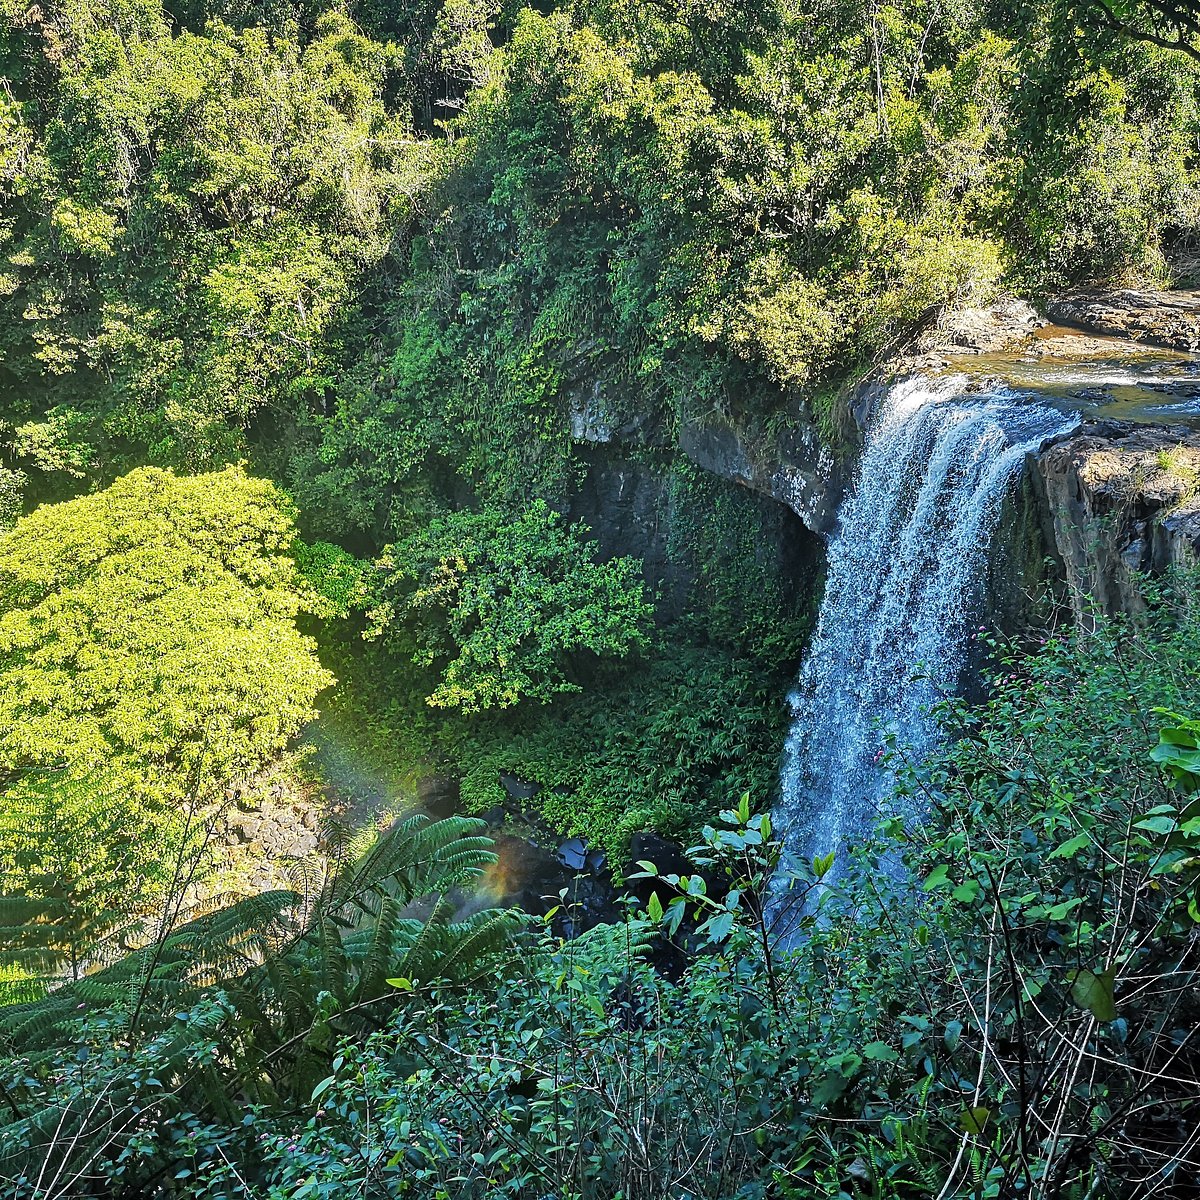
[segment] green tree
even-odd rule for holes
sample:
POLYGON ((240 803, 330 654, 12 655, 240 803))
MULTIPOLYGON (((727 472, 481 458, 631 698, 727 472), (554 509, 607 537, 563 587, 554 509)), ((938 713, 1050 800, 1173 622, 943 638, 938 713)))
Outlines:
POLYGON ((600 563, 583 524, 569 525, 539 500, 518 517, 510 519, 497 509, 458 512, 438 519, 385 552, 379 562, 381 604, 373 611, 374 633, 383 633, 421 665, 440 668, 442 678, 426 702, 435 707, 458 708, 467 713, 512 706, 524 697, 545 702, 558 693, 581 691, 578 676, 585 663, 601 656, 618 656, 648 645, 647 626, 653 611, 638 575, 639 563, 627 557, 600 563))
POLYGON ((38 509, 0 538, 0 766, 10 781, 33 769, 62 767, 74 775, 104 767, 127 785, 129 802, 163 803, 185 794, 190 770, 200 769, 211 786, 221 786, 269 761, 312 714, 315 695, 333 680, 317 661, 314 643, 295 629, 302 589, 291 554, 293 521, 283 496, 269 483, 249 477, 239 468, 188 478, 149 468, 133 472, 103 492, 38 509))
POLYGON ((157 0, 56 0, 29 13, 12 3, 0 8, 0 71, 14 82, 0 89, 0 196, 3 200, 0 349, 7 369, 0 402, 11 424, 71 433, 72 454, 103 475, 147 461, 203 469, 238 455, 247 425, 263 408, 294 419, 321 406, 338 358, 339 328, 360 273, 383 255, 391 233, 384 220, 405 153, 403 108, 389 112, 382 95, 396 56, 336 10, 313 15, 304 27, 235 28, 217 18, 177 33, 157 0))
POLYGON ((1132 39, 1183 53, 1200 63, 1200 6, 1190 0, 1085 0, 1082 9, 1083 13, 1110 29, 1132 39))

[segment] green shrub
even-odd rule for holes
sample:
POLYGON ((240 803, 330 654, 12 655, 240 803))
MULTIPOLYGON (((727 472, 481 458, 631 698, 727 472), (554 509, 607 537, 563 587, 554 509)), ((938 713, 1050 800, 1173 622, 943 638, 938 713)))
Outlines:
POLYGON ((638 576, 639 563, 627 557, 598 563, 596 547, 581 524, 568 526, 540 500, 511 519, 499 510, 463 511, 435 519, 426 528, 385 551, 376 564, 378 605, 371 611, 372 636, 383 635, 421 667, 438 669, 441 680, 426 700, 432 707, 461 709, 465 714, 512 706, 524 698, 545 702, 558 694, 581 691, 575 676, 596 658, 632 654, 649 643, 646 627, 653 612, 638 576))

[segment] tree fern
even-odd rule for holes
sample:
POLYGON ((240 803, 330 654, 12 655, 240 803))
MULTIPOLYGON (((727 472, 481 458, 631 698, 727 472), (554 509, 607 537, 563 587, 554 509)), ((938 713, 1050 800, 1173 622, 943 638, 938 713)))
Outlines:
POLYGON ((454 908, 447 895, 475 879, 495 858, 482 821, 458 816, 435 822, 419 815, 392 824, 365 846, 348 839, 360 856, 332 871, 310 917, 287 952, 226 986, 232 1004, 270 1013, 280 1042, 271 1053, 271 1077, 278 1082, 290 1059, 301 1076, 314 1040, 323 1042, 332 1028, 344 1033, 377 1024, 374 1006, 395 1001, 385 979, 419 971, 419 978, 448 978, 438 964, 443 960, 461 978, 492 964, 522 923, 516 915, 492 910, 458 923, 450 921, 454 908), (423 917, 408 913, 421 900, 429 906, 423 917))
MULTIPOLYGON (((144 1099, 129 1068, 112 1065, 99 1108, 81 1085, 58 1093, 38 1083, 39 1078, 73 1079, 71 1064, 90 1020, 105 1030, 98 1044, 127 1064, 151 1057, 156 1081, 169 1081, 170 1094, 157 1102, 226 1120, 249 1101, 291 1104, 306 1099, 315 1083, 327 1074, 337 1037, 378 1027, 405 994, 386 984, 388 979, 469 981, 497 968, 510 951, 523 920, 516 914, 487 909, 456 920, 473 880, 495 859, 481 821, 458 817, 436 822, 416 815, 375 833, 339 836, 330 869, 315 894, 311 874, 302 881, 309 890, 265 892, 172 927, 173 899, 167 896, 158 937, 117 961, 60 983, 39 999, 0 1007, 0 1070, 8 1051, 9 1076, 20 1081, 7 1100, 20 1113, 21 1133, 7 1138, 0 1123, 0 1170, 16 1173, 40 1154, 49 1162, 68 1143, 79 1164, 99 1150, 144 1099)), ((21 906, 0 909, 12 919, 4 948, 15 955, 21 906)))
MULTIPOLYGON (((100 775, 74 779, 61 772, 40 772, 9 783, 0 797, 0 877, 4 882, 0 901, 0 976, 45 990, 119 957, 132 929, 151 912, 157 883, 154 857, 140 838, 140 829, 129 829, 121 785, 100 775)), ((0 982, 0 1004, 10 997, 11 987, 0 982)))

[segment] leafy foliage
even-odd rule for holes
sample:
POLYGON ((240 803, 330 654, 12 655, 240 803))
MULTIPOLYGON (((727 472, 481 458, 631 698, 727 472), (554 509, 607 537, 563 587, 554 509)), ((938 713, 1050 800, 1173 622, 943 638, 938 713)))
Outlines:
MULTIPOLYGON (((977 706, 948 702, 941 711, 955 739, 930 760, 901 766, 902 779, 931 805, 925 826, 892 830, 920 887, 861 850, 834 884, 823 879, 832 859, 789 867, 790 891, 780 881, 781 848, 747 796, 704 830, 686 875, 641 863, 639 881, 654 887, 645 912, 565 944, 544 938, 516 971, 463 986, 420 985, 417 971, 394 978, 406 998, 370 1036, 323 1042, 310 1068, 292 1059, 311 1101, 253 1109, 241 1130, 230 1120, 199 1121, 190 1107, 155 1131, 120 1132, 105 1148, 108 1163, 168 1164, 202 1194, 235 1171, 253 1189, 322 1196, 371 1187, 383 1195, 519 1196, 552 1185, 578 1198, 605 1197, 623 1188, 644 1196, 831 1195, 942 1197, 1185 1195, 1193 1176, 1196 1091, 1193 1051, 1197 851, 1191 782, 1161 773, 1152 760, 1160 698, 1176 710, 1197 685, 1195 594, 1185 580, 1135 622, 1097 618, 1088 634, 1060 634, 1029 654, 998 648, 993 697, 977 706), (682 973, 657 971, 650 960, 665 938, 685 964, 682 973)), ((1192 718, 1176 718, 1160 745, 1177 746, 1192 718)), ((146 1093, 145 1071, 137 1057, 122 1066, 146 1093)))
POLYGON ((140 923, 157 909, 180 846, 174 843, 190 841, 192 830, 187 827, 164 829, 161 823, 135 819, 121 785, 101 775, 78 778, 54 774, 28 777, 4 796, 0 809, 0 859, 4 879, 0 902, 0 975, 0 1003, 37 996, 64 980, 77 981, 85 971, 123 954, 128 936, 138 937, 140 923))
MULTIPOLYGON (((548 12, 485 0, 431 0, 395 11, 366 0, 350 12, 318 2, 161 4, 156 0, 61 0, 30 10, 14 1, 4 8, 0 118, 5 373, 0 396, 10 466, 38 498, 148 462, 205 469, 238 457, 249 443, 312 515, 313 532, 335 540, 356 527, 384 540, 405 535, 438 502, 472 491, 480 501, 518 507, 539 495, 561 509, 578 464, 570 417, 595 399, 614 428, 634 416, 663 449, 679 424, 739 412, 813 411, 834 438, 838 387, 946 306, 985 298, 1003 284, 1038 292, 1080 282, 1165 276, 1164 244, 1193 238, 1198 222, 1194 173, 1195 71, 1186 58, 1105 30, 1098 6, 1045 0, 1023 6, 869 6, 861 0, 777 0, 757 8, 702 3, 637 13, 622 0, 566 4, 548 12)), ((1109 23, 1140 29, 1153 5, 1109 6, 1109 23)))
POLYGON ((384 553, 377 565, 383 577, 379 586, 380 604, 372 613, 375 634, 385 632, 421 666, 440 666, 441 680, 426 702, 435 707, 454 707, 470 713, 493 707, 507 708, 526 697, 545 702, 556 694, 581 690, 571 677, 571 666, 583 656, 619 655, 649 644, 645 627, 652 613, 637 575, 639 564, 626 558, 598 564, 583 526, 568 526, 542 502, 535 502, 522 516, 510 521, 498 510, 463 511, 440 518, 384 553))
MULTIPOLYGON (((665 914, 655 899, 646 913, 566 943, 546 943, 521 974, 484 993, 435 990, 364 1044, 343 1044, 337 1068, 320 1088, 319 1109, 305 1121, 277 1122, 266 1133, 261 1171, 270 1185, 324 1196, 369 1185, 386 1195, 520 1196, 545 1186, 586 1199, 625 1191, 646 1197, 833 1194, 860 1152, 883 1170, 871 1195, 886 1196, 888 1184, 933 1192, 940 1162, 928 1160, 927 1121, 889 1120, 889 1139, 848 1131, 846 1097, 872 1106, 897 1076, 899 1056, 877 1036, 891 1025, 883 1006, 864 1011, 890 934, 852 923, 805 921, 812 940, 802 956, 762 957, 760 940, 771 924, 753 898, 778 863, 779 848, 745 798, 693 852, 704 869, 675 882, 684 892, 665 914), (684 909, 699 909, 698 937, 703 948, 678 981, 653 969, 650 959, 658 935, 684 909), (824 1111, 842 1120, 822 1124, 824 1111)), ((812 893, 815 877, 806 870, 798 878, 797 898, 812 893)))
POLYGON ((204 468, 236 456, 246 424, 267 404, 297 413, 320 401, 336 359, 336 334, 360 271, 383 253, 388 237, 383 221, 402 153, 402 127, 380 97, 393 58, 389 49, 361 35, 345 13, 332 8, 310 19, 304 45, 293 28, 234 28, 219 15, 173 34, 170 14, 157 3, 65 2, 28 12, 18 4, 5 5, 2 56, 15 87, 4 94, 6 162, 5 358, 16 379, 5 387, 6 417, 48 436, 70 433, 71 455, 101 474, 147 461, 204 468))
POLYGON ((779 547, 806 543, 796 535, 795 524, 779 529, 780 522, 791 517, 780 506, 685 463, 677 463, 671 477, 668 555, 695 575, 684 621, 707 643, 730 647, 739 658, 748 658, 769 673, 798 663, 814 618, 813 605, 821 590, 819 569, 798 550, 791 559, 779 553, 779 547))
POLYGON ((343 682, 328 695, 320 723, 311 731, 327 780, 365 804, 382 794, 415 795, 419 779, 435 773, 461 778, 461 801, 468 811, 483 813, 509 800, 499 779, 502 771, 541 786, 528 805, 558 829, 620 854, 631 834, 648 828, 685 838, 730 795, 751 789, 767 795, 777 779, 778 749, 786 727, 786 709, 781 700, 790 669, 769 671, 737 659, 721 647, 693 648, 681 630, 667 630, 638 664, 593 676, 584 693, 556 697, 551 703, 485 712, 465 718, 429 707, 421 699, 433 681, 368 645, 363 652, 350 645, 330 644, 330 662, 343 682))
POLYGON ((625 3, 575 4, 499 17, 494 49, 453 123, 454 142, 430 161, 422 218, 409 227, 411 256, 381 309, 390 315, 381 362, 361 362, 339 390, 335 414, 312 431, 321 444, 295 481, 304 506, 338 506, 347 525, 399 528, 434 495, 467 485, 485 500, 520 504, 539 494, 560 508, 578 458, 571 425, 583 412, 667 450, 679 426, 748 414, 816 415, 828 439, 837 440, 839 386, 899 345, 942 308, 985 300, 1004 284, 1037 294, 1084 282, 1165 277, 1164 244, 1193 238, 1199 215, 1190 137, 1196 121, 1195 71, 1184 58, 1117 39, 1055 0, 1023 7, 866 6, 853 0, 743 7, 700 4, 637 14, 625 3))
POLYGON ((169 887, 178 856, 203 828, 212 837, 211 812, 225 789, 275 757, 311 714, 316 693, 332 680, 317 661, 314 643, 296 630, 300 585, 289 551, 293 537, 290 513, 276 489, 233 468, 218 474, 184 479, 152 468, 134 472, 103 492, 37 510, 0 538, 0 764, 0 871, 10 927, 17 918, 28 926, 24 972, 46 977, 60 959, 70 977, 121 952, 169 887))
POLYGON ((1032 656, 1004 656, 992 699, 980 709, 951 704, 945 714, 956 741, 933 764, 912 764, 909 785, 936 806, 936 824, 908 835, 930 902, 924 915, 929 945, 954 965, 954 985, 940 995, 936 1019, 963 1029, 962 1075, 975 1081, 967 1103, 993 1114, 980 1143, 998 1193, 1022 1185, 1046 1196, 1102 1185, 1121 1195, 1146 1195, 1194 1176, 1197 1156, 1188 1116, 1199 1102, 1191 1034, 1200 1020, 1193 996, 1199 966, 1194 953, 1200 859, 1186 744, 1188 721, 1158 732, 1155 704, 1185 705, 1200 683, 1200 640, 1195 579, 1182 579, 1160 592, 1144 620, 1097 619, 1095 632, 1058 634, 1032 656), (1181 752, 1180 795, 1149 761, 1173 761, 1168 746, 1181 752), (980 996, 987 996, 986 1021, 979 1013, 980 996))
POLYGON ((1091 15, 1108 28, 1136 40, 1178 51, 1200 62, 1200 7, 1187 0, 1092 0, 1091 15))
POLYGON ((155 468, 135 471, 103 492, 39 509, 0 538, 0 766, 10 774, 63 764, 74 772, 110 766, 137 796, 161 799, 185 786, 190 767, 202 760, 209 776, 223 782, 251 770, 277 753, 312 712, 313 698, 331 679, 316 660, 313 641, 297 633, 298 579, 289 551, 294 537, 290 511, 274 486, 234 469, 185 479, 155 468))
POLYGON ((1200 791, 1200 722, 1183 718, 1164 712, 1164 716, 1171 717, 1174 723, 1160 730, 1160 740, 1152 755, 1155 761, 1165 766, 1179 787, 1188 792, 1200 791))
POLYGON ((292 1104, 307 1098, 329 1067, 337 1034, 366 1029, 400 997, 386 979, 400 969, 408 992, 435 979, 463 984, 488 974, 520 923, 514 916, 485 909, 459 917, 447 893, 473 879, 492 858, 478 822, 462 817, 434 823, 418 816, 347 841, 329 876, 314 894, 265 893, 181 924, 172 923, 169 905, 156 938, 144 948, 37 1001, 0 1008, 0 1082, 10 1105, 0 1140, 0 1162, 18 1197, 70 1196, 96 1170, 132 1194, 167 1168, 182 1181, 191 1175, 178 1156, 222 1161, 220 1146, 246 1154, 254 1120, 234 1123, 248 1100, 292 1104))
POLYGON ((370 607, 374 588, 374 578, 370 565, 339 546, 319 541, 308 543, 297 540, 293 549, 298 571, 311 588, 312 595, 308 605, 315 615, 325 618, 348 618, 353 613, 366 611, 370 607))
POLYGON ((453 772, 473 810, 498 802, 502 770, 542 785, 536 804, 561 827, 617 850, 635 829, 689 830, 737 793, 769 794, 782 721, 781 684, 805 632, 807 600, 757 557, 761 521, 680 464, 680 436, 740 422, 773 438, 842 438, 845 387, 945 309, 1014 288, 1032 296, 1083 283, 1163 282, 1200 232, 1194 13, 1156 0, 868 3, 864 0, 508 3, 474 0, 331 6, 320 0, 3 0, 0 15, 0 858, 0 989, 0 1170, 16 1195, 413 1195, 1036 1197, 1166 1194, 1195 1178, 1196 666, 1195 600, 1164 597, 1138 625, 1110 624, 1007 659, 987 704, 946 706, 949 749, 905 775, 931 816, 923 828, 890 830, 919 889, 867 855, 833 890, 819 862, 798 867, 800 939, 789 956, 769 940, 780 847, 746 800, 703 829, 694 872, 657 873, 646 913, 565 946, 545 937, 518 962, 511 916, 460 910, 458 892, 488 860, 478 824, 402 822, 371 844, 336 848, 328 877, 183 917, 179 863, 199 860, 189 813, 284 749, 328 681, 296 619, 374 619, 386 649, 369 648, 338 714, 377 752, 387 787, 433 770, 453 772), (686 614, 656 641, 632 560, 603 561, 570 512, 589 456, 616 454, 672 471, 670 558, 697 575, 686 614), (309 542, 297 544, 282 493, 226 464, 248 455, 295 498, 309 542), (649 956, 667 945, 675 971, 655 972, 649 956))

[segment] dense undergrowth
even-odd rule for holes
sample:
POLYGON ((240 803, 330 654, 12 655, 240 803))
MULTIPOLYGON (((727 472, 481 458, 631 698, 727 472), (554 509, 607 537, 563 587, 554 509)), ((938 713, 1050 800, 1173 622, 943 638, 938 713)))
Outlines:
POLYGON ((134 960, 35 1003, 0 1009, 0 1030, 24 1036, 23 1051, 4 1060, 4 1165, 20 1197, 159 1194, 222 1197, 406 1196, 707 1197, 1153 1197, 1189 1195, 1197 1168, 1196 925, 1200 726, 1159 706, 1186 706, 1200 683, 1196 583, 1162 596, 1141 620, 1100 621, 1093 635, 1058 634, 1036 649, 997 648, 990 701, 944 706, 946 750, 919 764, 892 756, 902 789, 927 812, 925 821, 887 832, 900 843, 908 875, 878 869, 870 846, 814 906, 823 861, 794 874, 790 892, 805 931, 789 951, 762 940, 781 913, 756 901, 779 860, 768 823, 744 801, 704 831, 692 877, 660 876, 650 863, 641 885, 655 889, 644 909, 565 944, 531 923, 497 954, 495 917, 481 916, 464 932, 441 900, 416 919, 390 925, 407 897, 444 888, 480 864, 484 847, 462 821, 389 838, 370 854, 417 859, 380 892, 367 855, 309 909, 274 906, 277 933, 245 909, 162 933, 151 972, 134 960), (358 905, 348 938, 322 936, 324 913, 348 915, 358 905), (264 966, 238 966, 249 919, 264 966), (656 971, 665 940, 674 941, 683 970, 656 971), (422 928, 439 930, 432 957, 422 928))
POLYGON ((459 779, 462 807, 479 814, 503 804, 540 814, 564 835, 577 835, 616 854, 624 850, 630 834, 647 828, 685 839, 695 830, 698 814, 716 812, 732 795, 773 793, 786 718, 783 692, 788 676, 731 659, 727 648, 693 646, 671 629, 660 635, 644 659, 593 680, 587 694, 558 701, 550 707, 448 720, 432 716, 407 668, 391 665, 377 651, 364 654, 351 643, 332 648, 328 660, 341 681, 313 735, 320 748, 318 770, 341 790, 361 801, 384 794, 415 795, 420 778, 433 774, 459 779), (501 784, 502 772, 541 788, 536 797, 515 803, 501 784))

